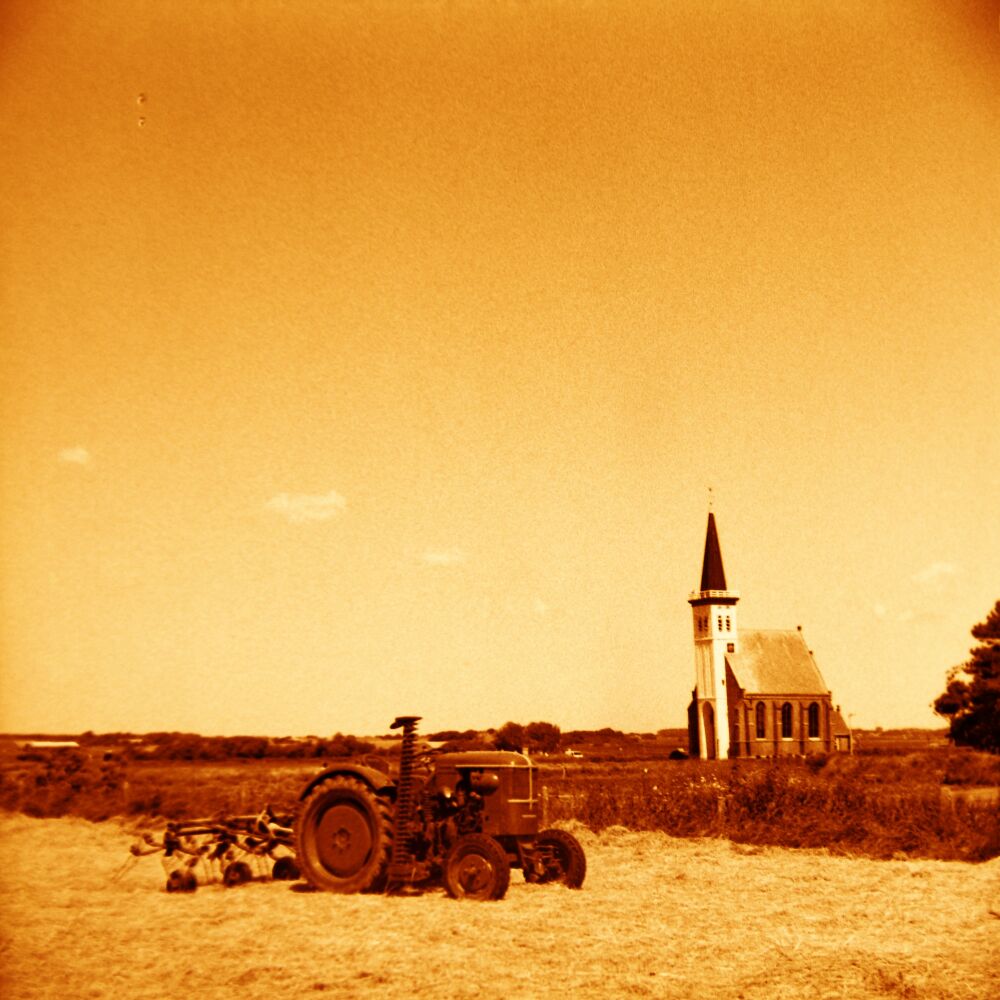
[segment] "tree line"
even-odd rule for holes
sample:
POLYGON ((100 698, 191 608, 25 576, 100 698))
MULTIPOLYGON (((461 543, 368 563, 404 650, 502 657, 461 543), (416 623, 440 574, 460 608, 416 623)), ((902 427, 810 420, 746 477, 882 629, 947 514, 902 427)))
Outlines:
MULTIPOLYGON (((204 736, 196 733, 161 731, 137 735, 130 732, 95 733, 89 731, 66 739, 75 739, 83 747, 112 748, 133 760, 203 761, 281 759, 350 758, 386 752, 385 741, 399 742, 398 732, 379 737, 378 742, 339 732, 329 737, 204 736)), ((424 739, 439 746, 442 751, 493 750, 527 751, 531 753, 556 753, 565 748, 576 746, 619 746, 668 737, 671 732, 633 734, 609 727, 593 730, 576 729, 563 732, 558 725, 544 721, 521 723, 509 721, 498 728, 485 730, 442 730, 428 734, 424 739)))
POLYGON ((335 757, 352 757, 375 753, 376 744, 351 735, 338 733, 328 738, 311 737, 301 738, 273 738, 257 736, 215 737, 183 732, 154 732, 140 736, 118 733, 97 735, 92 733, 82 734, 78 739, 82 747, 93 745, 118 748, 128 757, 135 760, 208 761, 240 759, 301 759, 335 757))

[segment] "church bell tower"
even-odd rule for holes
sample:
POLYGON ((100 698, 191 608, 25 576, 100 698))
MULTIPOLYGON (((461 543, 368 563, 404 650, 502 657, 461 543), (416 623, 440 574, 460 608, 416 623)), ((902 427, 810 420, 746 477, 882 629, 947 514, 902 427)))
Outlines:
POLYGON ((709 511, 700 587, 689 595, 688 602, 692 606, 695 656, 695 686, 690 720, 692 744, 696 743, 700 757, 704 759, 727 758, 730 752, 730 731, 726 682, 726 654, 738 652, 736 609, 740 594, 727 588, 714 514, 709 511))

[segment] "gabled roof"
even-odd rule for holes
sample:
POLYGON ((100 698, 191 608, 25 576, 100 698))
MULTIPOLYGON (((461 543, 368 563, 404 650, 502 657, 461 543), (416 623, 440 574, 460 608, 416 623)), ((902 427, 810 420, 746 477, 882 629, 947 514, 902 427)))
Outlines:
POLYGON ((714 514, 709 512, 700 588, 701 591, 727 591, 725 576, 714 514))
POLYGON ((838 707, 833 710, 831 718, 831 728, 834 736, 851 736, 851 729, 844 720, 842 715, 838 707))
POLYGON ((738 633, 738 653, 727 653, 726 661, 743 691, 749 694, 794 694, 811 695, 830 694, 800 631, 766 630, 750 630, 740 629, 738 633))

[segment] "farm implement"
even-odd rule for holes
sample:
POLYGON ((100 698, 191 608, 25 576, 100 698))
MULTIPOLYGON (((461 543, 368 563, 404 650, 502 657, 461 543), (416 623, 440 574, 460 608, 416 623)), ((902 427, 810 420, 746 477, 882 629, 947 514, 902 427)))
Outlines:
POLYGON ((276 817, 267 810, 257 816, 169 824, 160 841, 148 836, 131 850, 135 856, 162 852, 169 870, 167 891, 189 891, 197 886, 196 868, 218 866, 224 885, 236 885, 254 876, 254 869, 273 861, 272 878, 303 878, 313 889, 343 893, 399 893, 440 886, 452 897, 497 901, 507 893, 511 870, 520 868, 527 883, 556 883, 579 889, 586 875, 586 859, 580 843, 565 830, 539 828, 537 770, 526 754, 502 751, 453 752, 434 755, 417 752, 416 715, 394 720, 392 729, 403 729, 397 769, 378 763, 347 763, 325 769, 305 785, 295 817, 276 817))
POLYGON ((166 888, 167 892, 187 892, 196 890, 200 873, 202 881, 220 881, 227 887, 241 884, 263 874, 278 880, 298 879, 299 871, 293 854, 291 816, 276 816, 268 808, 256 815, 169 822, 159 838, 147 832, 129 849, 133 858, 161 853, 165 869, 168 873, 166 888))

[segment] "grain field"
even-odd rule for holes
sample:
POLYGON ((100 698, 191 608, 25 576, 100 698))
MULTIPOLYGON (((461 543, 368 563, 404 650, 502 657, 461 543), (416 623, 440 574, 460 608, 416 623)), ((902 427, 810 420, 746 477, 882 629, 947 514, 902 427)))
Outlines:
POLYGON ((589 873, 583 891, 526 885, 515 872, 507 899, 498 903, 454 902, 438 891, 410 897, 341 896, 303 892, 288 883, 258 881, 232 890, 205 884, 194 895, 169 895, 158 858, 144 858, 122 871, 132 837, 115 823, 93 824, 76 819, 37 820, 11 814, 0 818, 1 993, 8 1000, 63 1000, 68 997, 132 1000, 257 1000, 299 997, 431 998, 501 1000, 508 998, 701 997, 717 998, 904 997, 981 999, 1000 995, 1000 862, 876 861, 781 849, 736 847, 722 840, 680 840, 613 827, 598 836, 576 827, 588 855, 589 873))

